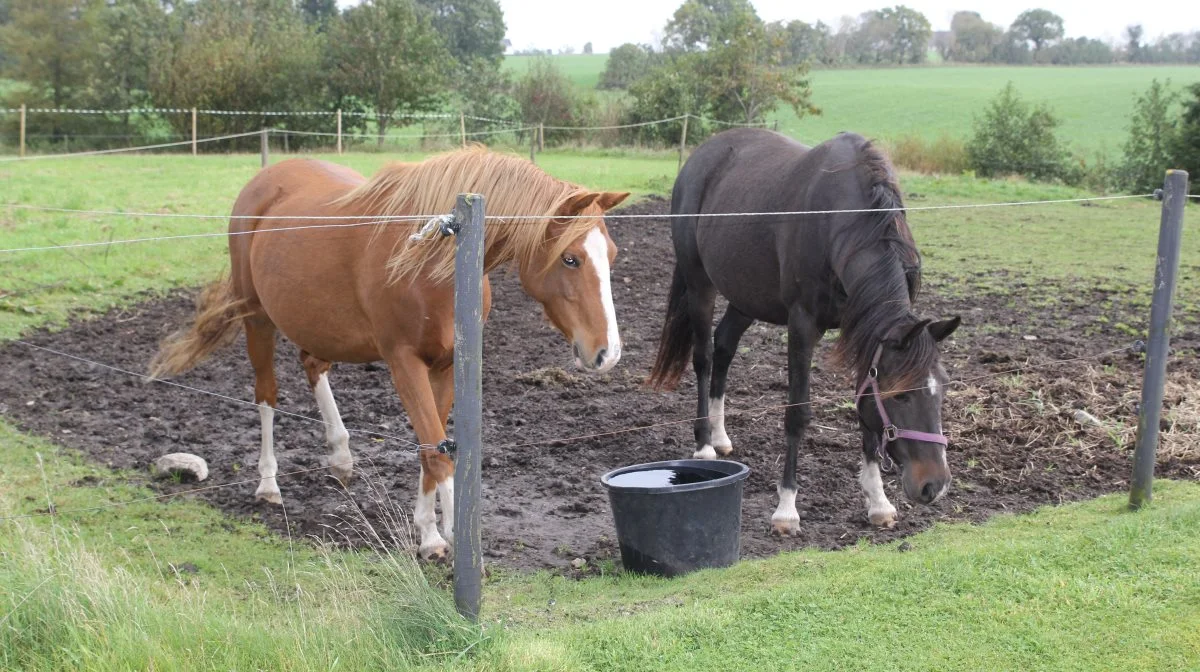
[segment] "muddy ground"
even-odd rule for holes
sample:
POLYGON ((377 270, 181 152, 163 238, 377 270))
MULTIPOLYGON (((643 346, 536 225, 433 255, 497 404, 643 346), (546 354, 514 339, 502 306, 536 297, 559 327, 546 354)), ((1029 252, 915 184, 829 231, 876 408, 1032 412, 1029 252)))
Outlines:
MULTIPOLYGON (((751 466, 743 510, 743 557, 759 557, 806 546, 829 548, 908 536, 938 521, 981 521, 994 514, 1090 497, 1127 488, 1142 362, 1131 352, 1092 356, 1129 345, 1145 320, 1132 295, 1004 279, 1011 295, 979 295, 969 290, 972 278, 929 278, 918 311, 939 318, 961 313, 966 321, 944 352, 951 378, 973 382, 951 387, 945 422, 955 480, 947 496, 932 507, 907 506, 893 474, 884 480, 902 518, 891 531, 869 527, 856 478, 859 454, 852 409, 820 402, 800 468, 801 537, 781 541, 768 533, 783 453, 782 411, 761 409, 786 402, 785 346, 782 328, 757 324, 747 332, 731 373, 727 425, 735 444, 734 458, 751 466), (1102 421, 1100 426, 1080 425, 1074 411, 1085 410, 1102 421), (1030 306, 1028 297, 1056 296, 1051 305, 1030 306)), ((568 345, 544 321, 537 307, 507 274, 494 275, 495 307, 485 332, 483 512, 485 559, 515 569, 562 568, 578 556, 596 562, 619 556, 601 473, 627 464, 691 456, 694 389, 690 372, 676 393, 649 392, 640 387, 656 348, 672 261, 666 220, 612 221, 609 227, 621 251, 614 268, 614 288, 625 348, 617 369, 598 378, 573 370, 568 345), (597 438, 559 439, 672 421, 685 422, 597 438)), ((251 408, 11 344, 0 349, 0 413, 26 431, 45 436, 142 481, 151 460, 177 450, 195 453, 209 461, 209 485, 254 479, 259 440, 258 412, 251 408)), ((354 436, 351 446, 363 475, 346 493, 321 469, 279 479, 292 534, 358 540, 362 517, 383 528, 390 510, 411 508, 419 471, 416 457, 401 442, 354 436)), ((31 334, 29 342, 142 373, 160 338, 191 317, 193 291, 177 293, 51 333, 31 334)), ((1196 427, 1200 337, 1195 326, 1182 325, 1174 342, 1159 477, 1200 478, 1196 427)), ((338 365, 330 378, 347 427, 414 439, 383 366, 338 365)), ((176 382, 241 399, 252 399, 252 377, 240 342, 176 382)), ((275 432, 280 473, 320 467, 326 450, 320 425, 279 415, 275 432)), ((192 494, 234 515, 256 518, 277 530, 285 530, 284 510, 254 501, 254 482, 192 494)), ((292 348, 279 348, 280 409, 312 417, 320 416, 292 348)), ((847 398, 851 387, 818 356, 814 369, 813 396, 847 398)), ((625 212, 667 212, 666 203, 656 198, 630 207, 625 212)), ((157 482, 151 485, 166 493, 195 486, 157 482)))

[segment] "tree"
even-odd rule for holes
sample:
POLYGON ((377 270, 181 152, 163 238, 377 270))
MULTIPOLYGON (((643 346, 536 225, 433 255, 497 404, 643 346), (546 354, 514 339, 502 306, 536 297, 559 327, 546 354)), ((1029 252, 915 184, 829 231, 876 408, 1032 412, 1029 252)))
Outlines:
POLYGON ((627 43, 612 50, 607 59, 605 69, 601 75, 597 88, 604 89, 626 89, 636 80, 645 74, 652 57, 650 47, 627 43))
POLYGON ((506 27, 502 10, 497 0, 416 0, 418 5, 431 14, 433 27, 450 53, 459 64, 466 64, 477 58, 488 60, 498 64, 502 60, 505 48, 506 27))
POLYGON ((756 22, 761 23, 755 10, 748 0, 685 0, 665 27, 664 47, 689 51, 704 50, 728 41, 738 28, 756 22))
POLYGON ((879 10, 880 17, 892 30, 889 52, 893 61, 898 64, 905 63, 919 63, 925 60, 928 45, 932 32, 930 23, 922 13, 902 5, 879 10))
POLYGON ((583 54, 589 55, 593 54, 593 47, 592 42, 588 41, 590 42, 586 42, 583 48, 583 54))
POLYGON ((1059 16, 1045 9, 1030 9, 1020 14, 1010 27, 1011 32, 1020 39, 1033 43, 1035 53, 1040 51, 1044 46, 1063 37, 1064 32, 1063 19, 1059 16))
POLYGON ((978 12, 961 11, 955 13, 951 22, 951 31, 953 35, 953 41, 950 51, 949 59, 957 62, 978 63, 990 62, 994 59, 996 50, 1003 42, 1004 34, 1001 28, 984 20, 978 12))
POLYGON ((305 19, 309 24, 315 26, 319 32, 324 32, 332 20, 338 16, 339 12, 336 0, 300 0, 297 4, 305 19))
POLYGON ((1127 60, 1130 62, 1142 62, 1144 56, 1141 41, 1144 31, 1143 25, 1138 24, 1127 26, 1125 31, 1127 42, 1126 48, 1127 52, 1127 60))
MULTIPOLYGON (((1183 111, 1180 117, 1176 137, 1175 146, 1172 152, 1177 167, 1188 171, 1191 176, 1200 176, 1200 82, 1187 87, 1186 92, 1190 97, 1185 99, 1183 105, 1183 111)), ((1191 191, 1195 194, 1200 194, 1200 179, 1191 179, 1191 191)))
MULTIPOLYGON (((122 109, 151 106, 150 89, 152 62, 167 29, 168 18, 159 0, 109 0, 107 5, 92 7, 94 57, 89 65, 88 78, 91 85, 90 105, 103 108, 122 109)), ((131 132, 129 116, 124 116, 125 133, 131 132)))
POLYGON ((824 62, 827 41, 829 37, 828 27, 820 22, 812 26, 804 21, 794 20, 786 23, 777 22, 767 25, 768 35, 782 40, 783 46, 783 63, 787 65, 796 65, 809 61, 824 62))
POLYGON ((763 122, 766 113, 774 109, 782 102, 792 107, 798 117, 820 112, 811 102, 811 91, 807 77, 807 64, 787 66, 782 62, 783 44, 779 42, 772 43, 761 20, 751 14, 741 14, 731 24, 729 33, 732 37, 725 43, 712 47, 699 62, 704 79, 709 83, 711 103, 714 115, 717 119, 741 121, 748 124, 763 122))
POLYGON ((94 8, 100 8, 102 0, 11 0, 10 22, 0 27, 0 52, 6 54, 5 76, 29 84, 31 91, 29 102, 49 105, 56 108, 70 106, 85 94, 88 65, 91 60, 94 8))
MULTIPOLYGON (((517 82, 515 88, 515 97, 521 109, 522 118, 529 124, 542 124, 556 126, 576 126, 584 107, 593 101, 581 101, 571 80, 557 67, 551 57, 539 56, 533 59, 527 71, 517 82)), ((569 132, 557 130, 548 130, 543 133, 548 142, 565 137, 569 132)))
POLYGON ((1172 167, 1175 152, 1179 149, 1179 126, 1176 108, 1179 98, 1178 93, 1171 90, 1169 81, 1164 84, 1154 79, 1146 92, 1137 96, 1130 122, 1129 135, 1124 146, 1124 160, 1118 172, 1121 187, 1130 191, 1145 193, 1162 186, 1164 171, 1172 167))
POLYGON ((437 111, 443 102, 441 92, 453 62, 451 54, 439 39, 427 13, 419 12, 412 0, 365 0, 362 4, 348 9, 329 29, 329 54, 334 80, 342 90, 369 103, 374 111, 379 135, 386 135, 396 113, 419 113, 437 111))
POLYGON ((1010 81, 1005 88, 989 104, 983 115, 974 120, 972 135, 966 146, 969 163, 980 177, 991 177, 1015 174, 1039 181, 1065 177, 1067 154, 1054 132, 1061 121, 1044 105, 1032 106, 1022 100, 1010 81))

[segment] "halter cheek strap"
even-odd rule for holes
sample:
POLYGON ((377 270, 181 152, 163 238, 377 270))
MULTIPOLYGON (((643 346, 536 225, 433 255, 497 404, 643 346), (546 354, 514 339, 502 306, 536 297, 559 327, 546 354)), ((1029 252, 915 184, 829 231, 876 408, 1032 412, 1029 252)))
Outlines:
POLYGON ((886 449, 887 444, 902 439, 939 444, 943 446, 948 446, 948 439, 940 433, 932 433, 898 428, 891 422, 882 400, 878 385, 878 366, 883 350, 883 344, 877 348, 871 366, 856 395, 856 405, 861 401, 862 397, 869 393, 874 399, 882 424, 881 437, 876 449, 877 456, 882 463, 887 456, 886 449))

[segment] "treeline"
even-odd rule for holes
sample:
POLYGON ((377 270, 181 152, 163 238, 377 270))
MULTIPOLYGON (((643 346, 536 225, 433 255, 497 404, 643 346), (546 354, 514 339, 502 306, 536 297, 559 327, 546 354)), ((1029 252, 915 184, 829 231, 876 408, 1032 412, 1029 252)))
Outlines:
MULTIPOLYGON (((0 0, 0 75, 16 82, 0 99, 0 107, 128 109, 185 108, 262 111, 278 110, 345 111, 345 131, 371 129, 383 134, 403 116, 441 111, 449 105, 478 116, 513 117, 520 109, 512 94, 513 84, 501 70, 506 28, 497 0, 369 0, 340 12, 334 0, 0 0)), ((185 135, 190 133, 190 115, 169 114, 147 118, 140 115, 38 115, 28 116, 30 138, 53 138, 71 133, 79 138, 121 135, 185 135)), ((201 135, 212 135, 258 129, 268 121, 253 115, 203 117, 201 135)), ((271 123, 297 130, 329 130, 330 116, 272 118, 271 123)))
MULTIPOLYGON (((773 22, 765 25, 765 40, 780 52, 776 59, 785 66, 807 63, 815 67, 862 66, 916 64, 925 62, 933 52, 946 62, 963 63, 1073 65, 1118 63, 1200 63, 1200 31, 1163 36, 1153 42, 1144 42, 1144 31, 1140 25, 1126 27, 1124 44, 1116 45, 1085 37, 1066 39, 1063 18, 1045 9, 1026 10, 1007 28, 987 21, 976 11, 958 11, 953 17, 949 31, 932 32, 930 21, 920 12, 900 4, 846 18, 835 28, 820 21, 812 24, 799 20, 773 22)), ((669 53, 681 44, 669 33, 660 45, 639 45, 628 43, 615 49, 600 83, 600 88, 627 88, 647 62, 670 57, 669 53)), ((739 11, 736 0, 707 0, 695 4, 701 8, 685 17, 693 21, 707 21, 739 11)))

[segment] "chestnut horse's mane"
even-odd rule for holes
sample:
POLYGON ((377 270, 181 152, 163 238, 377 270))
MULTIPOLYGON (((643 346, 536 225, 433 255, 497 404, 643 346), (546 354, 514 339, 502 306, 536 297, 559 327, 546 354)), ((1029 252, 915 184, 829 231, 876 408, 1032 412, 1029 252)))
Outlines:
MULTIPOLYGON (((435 156, 418 163, 393 162, 381 169, 365 183, 335 201, 336 205, 374 215, 395 216, 451 213, 458 193, 485 194, 487 271, 512 261, 525 270, 550 248, 545 259, 556 260, 571 242, 584 235, 596 222, 590 219, 560 220, 563 228, 549 241, 553 217, 570 198, 587 190, 581 186, 552 177, 526 159, 497 153, 478 145, 435 156), (535 220, 519 216, 538 215, 535 220)), ((455 245, 436 236, 412 242, 408 236, 425 222, 414 222, 412 227, 400 227, 404 234, 397 239, 396 248, 388 263, 389 281, 394 282, 421 275, 435 283, 448 282, 454 275, 455 245)))

